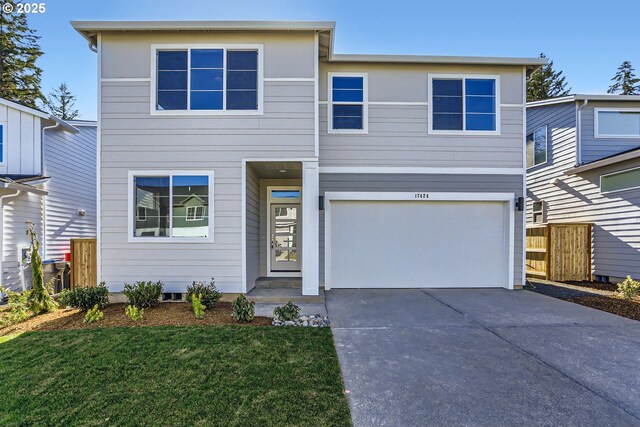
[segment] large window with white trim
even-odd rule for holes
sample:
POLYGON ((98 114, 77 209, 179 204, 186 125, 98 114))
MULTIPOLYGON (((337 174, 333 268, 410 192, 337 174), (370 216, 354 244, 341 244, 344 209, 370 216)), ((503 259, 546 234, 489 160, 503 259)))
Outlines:
POLYGON ((168 238, 210 238, 212 234, 212 202, 213 175, 209 173, 165 173, 141 173, 132 175, 133 183, 133 203, 132 212, 134 213, 132 238, 168 238))
POLYGON ((608 193, 633 189, 640 188, 640 168, 635 168, 627 170, 608 174, 600 176, 600 181, 601 193, 608 193))
POLYGON ((367 79, 365 74, 329 74, 329 132, 343 132, 347 133, 351 132, 360 133, 366 132, 367 128, 367 79))
POLYGON ((172 49, 156 49, 156 111, 227 111, 231 110, 248 111, 257 111, 259 106, 259 54, 257 49, 204 48, 172 49))
POLYGON ((430 130, 440 132, 497 132, 498 119, 497 108, 498 98, 497 79, 486 77, 459 77, 433 76, 431 80, 430 95, 430 104, 431 117, 430 130))
POLYGON ((595 137, 604 138, 636 138, 640 139, 640 109, 595 109, 594 113, 596 117, 596 126, 594 127, 595 137))
POLYGON ((547 126, 542 126, 527 134, 526 141, 527 169, 547 162, 547 126))

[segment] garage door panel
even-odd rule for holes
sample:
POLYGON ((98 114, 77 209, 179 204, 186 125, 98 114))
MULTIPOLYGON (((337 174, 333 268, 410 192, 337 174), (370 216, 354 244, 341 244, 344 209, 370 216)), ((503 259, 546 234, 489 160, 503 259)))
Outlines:
POLYGON ((331 201, 331 287, 338 288, 486 287, 501 287, 506 285, 507 275, 507 237, 508 211, 505 203, 495 202, 338 201, 331 201))

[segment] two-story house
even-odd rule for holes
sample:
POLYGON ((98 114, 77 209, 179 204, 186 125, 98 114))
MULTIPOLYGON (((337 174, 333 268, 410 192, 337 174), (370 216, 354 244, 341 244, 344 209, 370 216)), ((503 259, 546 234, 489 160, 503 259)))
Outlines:
POLYGON ((98 118, 98 275, 116 293, 126 281, 163 280, 166 292, 183 292, 190 281, 213 277, 224 292, 247 293, 262 278, 298 277, 304 295, 317 295, 322 288, 498 287, 512 289, 523 285, 525 86, 527 76, 546 61, 539 58, 459 57, 383 55, 345 55, 333 54, 334 22, 228 22, 224 21, 72 22, 98 56, 99 113, 98 118))
POLYGON ((564 97, 527 103, 527 222, 531 224, 570 222, 592 223, 591 271, 596 280, 617 282, 629 275, 640 279, 640 95, 572 95, 564 97))
POLYGON ((25 233, 27 220, 32 222, 40 238, 43 259, 63 260, 71 238, 95 237, 96 202, 95 197, 95 175, 96 123, 85 121, 65 121, 42 111, 0 98, 0 224, 0 286, 13 290, 30 288, 31 278, 30 273, 24 271, 26 252, 29 246, 29 240, 25 233))

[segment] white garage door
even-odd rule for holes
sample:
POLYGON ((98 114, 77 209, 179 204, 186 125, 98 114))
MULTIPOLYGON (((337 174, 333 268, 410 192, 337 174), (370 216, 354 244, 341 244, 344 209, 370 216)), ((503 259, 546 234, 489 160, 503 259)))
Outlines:
POLYGON ((433 288, 508 287, 509 208, 506 202, 396 201, 352 201, 336 200, 331 202, 330 237, 330 288, 433 288))

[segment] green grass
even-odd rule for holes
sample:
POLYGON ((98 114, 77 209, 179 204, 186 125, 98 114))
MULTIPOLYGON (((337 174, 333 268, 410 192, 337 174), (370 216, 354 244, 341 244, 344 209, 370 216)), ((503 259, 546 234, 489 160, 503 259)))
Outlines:
POLYGON ((220 326, 216 327, 162 327, 94 329, 88 330, 26 333, 11 340, 0 343, 0 425, 43 426, 163 426, 351 426, 350 414, 330 329, 220 326))

